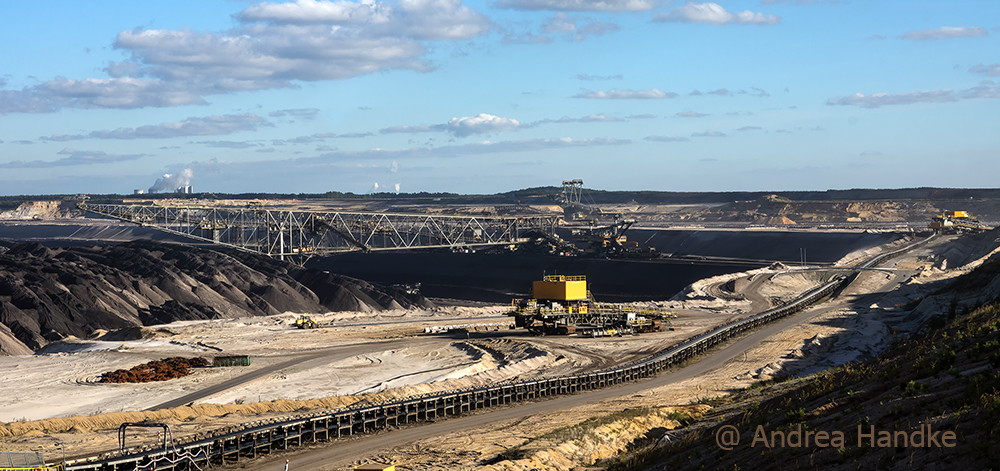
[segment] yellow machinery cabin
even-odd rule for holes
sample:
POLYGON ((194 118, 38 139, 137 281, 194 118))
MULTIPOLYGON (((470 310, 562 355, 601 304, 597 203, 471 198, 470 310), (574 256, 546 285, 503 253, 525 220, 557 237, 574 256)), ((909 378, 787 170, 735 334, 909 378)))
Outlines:
POLYGON ((532 297, 537 300, 572 301, 583 301, 588 299, 587 292, 587 284, 585 276, 548 275, 543 277, 543 281, 533 281, 532 286, 532 297))

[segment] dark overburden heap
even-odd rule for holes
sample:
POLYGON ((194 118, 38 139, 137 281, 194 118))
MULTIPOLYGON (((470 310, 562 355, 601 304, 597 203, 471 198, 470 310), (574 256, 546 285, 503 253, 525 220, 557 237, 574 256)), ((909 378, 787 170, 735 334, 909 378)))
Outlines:
POLYGON ((34 243, 16 245, 0 242, 7 250, 0 250, 0 354, 29 354, 51 342, 70 335, 83 338, 98 330, 167 323, 176 321, 268 315, 292 312, 310 313, 351 310, 373 310, 432 306, 424 297, 389 288, 381 288, 361 280, 292 265, 275 259, 239 252, 223 252, 187 246, 137 241, 119 245, 82 248, 53 249, 34 243))
POLYGON ((164 381, 189 375, 191 372, 191 368, 208 366, 208 361, 204 358, 198 357, 192 358, 172 357, 161 360, 157 360, 138 365, 127 370, 122 369, 104 373, 101 377, 99 383, 140 383, 158 381, 164 381))

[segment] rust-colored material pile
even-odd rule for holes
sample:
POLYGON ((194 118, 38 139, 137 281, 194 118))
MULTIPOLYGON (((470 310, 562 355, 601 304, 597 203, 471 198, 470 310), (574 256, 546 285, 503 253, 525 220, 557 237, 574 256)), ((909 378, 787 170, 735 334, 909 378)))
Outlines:
POLYGON ((182 377, 188 375, 192 367, 204 367, 210 365, 206 359, 199 357, 193 358, 174 357, 165 359, 153 361, 136 366, 128 370, 118 370, 106 373, 101 376, 100 383, 138 383, 167 380, 182 377))

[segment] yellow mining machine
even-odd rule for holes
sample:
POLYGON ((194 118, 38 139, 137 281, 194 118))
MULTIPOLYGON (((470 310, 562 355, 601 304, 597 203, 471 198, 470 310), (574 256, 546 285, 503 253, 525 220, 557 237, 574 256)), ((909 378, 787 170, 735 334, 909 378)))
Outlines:
POLYGON ((588 288, 585 276, 546 275, 541 281, 532 282, 532 299, 513 299, 510 316, 515 317, 515 327, 523 327, 536 334, 590 335, 595 336, 620 335, 659 331, 670 324, 670 319, 677 317, 674 313, 657 309, 642 309, 597 303, 588 288))
POLYGON ((966 231, 979 232, 993 229, 987 226, 977 219, 970 216, 967 211, 945 211, 942 215, 933 217, 929 228, 947 232, 959 232, 966 231))
POLYGON ((300 315, 294 324, 297 328, 302 329, 314 329, 319 327, 319 323, 307 315, 300 315))

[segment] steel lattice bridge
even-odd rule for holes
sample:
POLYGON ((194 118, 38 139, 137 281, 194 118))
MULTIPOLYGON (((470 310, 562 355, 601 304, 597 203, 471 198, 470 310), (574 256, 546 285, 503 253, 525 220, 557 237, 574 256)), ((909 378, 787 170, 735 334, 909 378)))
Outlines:
POLYGON ((283 259, 290 257, 305 259, 313 256, 352 251, 372 251, 429 248, 464 248, 519 244, 534 240, 539 237, 552 237, 561 218, 557 216, 503 217, 327 211, 282 210, 257 207, 168 206, 150 205, 93 204, 84 202, 78 205, 82 210, 188 237, 283 259))

